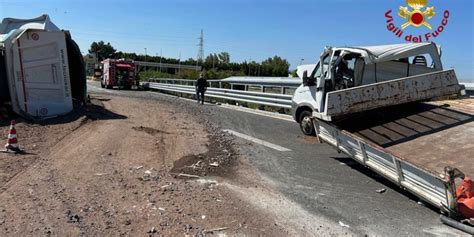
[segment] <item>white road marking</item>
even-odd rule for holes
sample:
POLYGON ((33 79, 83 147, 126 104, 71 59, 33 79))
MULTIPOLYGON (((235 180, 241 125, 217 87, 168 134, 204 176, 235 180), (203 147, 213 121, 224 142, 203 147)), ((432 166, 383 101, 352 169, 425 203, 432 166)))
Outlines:
POLYGON ((291 151, 290 149, 278 145, 272 144, 274 143, 267 142, 263 140, 246 135, 232 130, 226 129, 222 130, 233 135, 249 141, 277 150, 282 152, 291 151))

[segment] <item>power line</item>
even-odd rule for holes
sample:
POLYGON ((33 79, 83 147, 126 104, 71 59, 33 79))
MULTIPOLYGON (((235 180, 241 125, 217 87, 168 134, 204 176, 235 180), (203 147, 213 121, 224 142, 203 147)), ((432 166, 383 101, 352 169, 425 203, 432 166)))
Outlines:
POLYGON ((197 66, 203 62, 204 58, 204 38, 203 29, 201 29, 201 34, 199 40, 199 45, 198 43, 199 49, 197 59, 197 66))

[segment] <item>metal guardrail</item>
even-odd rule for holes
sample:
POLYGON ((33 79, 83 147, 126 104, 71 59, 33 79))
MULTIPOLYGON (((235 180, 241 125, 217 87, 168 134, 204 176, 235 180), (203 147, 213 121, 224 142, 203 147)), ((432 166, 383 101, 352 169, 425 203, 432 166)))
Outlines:
POLYGON ((249 85, 258 86, 275 87, 279 87, 296 88, 300 85, 302 84, 302 79, 298 78, 299 77, 294 78, 286 77, 230 77, 222 80, 220 81, 236 85, 249 85))
MULTIPOLYGON (((213 98, 223 99, 242 102, 252 103, 277 107, 282 108, 291 108, 291 102, 292 94, 286 94, 288 89, 295 89, 301 84, 301 80, 293 78, 283 78, 241 77, 232 77, 222 80, 208 80, 209 86, 206 92, 206 96, 213 98), (260 91, 249 91, 250 87, 256 88, 260 91), (280 93, 274 93, 276 87, 280 93), (273 93, 268 90, 269 88, 273 89, 273 93)), ((196 80, 161 78, 154 78, 144 83, 145 86, 153 89, 171 92, 190 94, 194 95, 196 93, 194 85, 195 87, 196 80)))
MULTIPOLYGON (((246 91, 242 90, 237 90, 218 88, 209 87, 206 92, 207 97, 223 99, 234 101, 253 103, 261 105, 265 105, 278 107, 283 108, 291 108, 291 101, 292 95, 279 94, 259 92, 246 91)), ((193 95, 197 93, 194 86, 189 85, 169 84, 153 82, 148 82, 147 85, 148 87, 153 89, 171 92, 180 93, 191 94, 193 95)))
MULTIPOLYGON (((253 103, 261 105, 267 105, 282 108, 291 108, 291 102, 292 94, 286 94, 286 90, 297 88, 301 83, 301 79, 293 78, 276 78, 254 77, 232 77, 222 80, 208 80, 209 87, 206 92, 207 97, 223 99, 234 101, 253 103), (280 88, 280 94, 274 93, 267 93, 265 88, 280 88), (248 91, 250 86, 253 87, 259 87, 261 88, 260 92, 254 91, 248 91), (226 84, 230 89, 223 88, 226 84), (240 85, 240 90, 236 89, 240 85)), ((157 90, 194 95, 196 92, 194 87, 196 80, 161 78, 155 78, 153 79, 149 79, 149 82, 142 83, 143 86, 157 90)), ((466 84, 466 90, 472 92, 474 89, 470 83, 460 83, 462 84, 466 84)))

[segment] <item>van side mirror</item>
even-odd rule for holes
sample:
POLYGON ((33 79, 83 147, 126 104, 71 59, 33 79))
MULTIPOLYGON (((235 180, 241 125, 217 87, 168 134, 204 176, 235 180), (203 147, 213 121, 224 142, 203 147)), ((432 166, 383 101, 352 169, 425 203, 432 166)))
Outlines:
POLYGON ((306 86, 314 86, 316 82, 317 81, 313 78, 308 77, 307 73, 308 75, 307 71, 304 71, 303 74, 303 85, 306 86))
POLYGON ((308 86, 308 81, 309 81, 308 77, 307 73, 308 75, 307 71, 304 71, 303 74, 303 79, 302 77, 303 82, 303 86, 308 86))

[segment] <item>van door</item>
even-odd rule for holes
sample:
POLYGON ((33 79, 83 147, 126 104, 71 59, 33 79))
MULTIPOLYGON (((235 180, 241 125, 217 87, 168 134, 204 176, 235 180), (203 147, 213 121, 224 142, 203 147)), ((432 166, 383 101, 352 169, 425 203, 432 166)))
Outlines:
POLYGON ((323 54, 320 59, 320 62, 314 71, 312 77, 316 79, 316 93, 317 111, 321 113, 322 112, 324 111, 324 107, 325 99, 326 87, 325 89, 326 84, 325 80, 327 75, 327 72, 329 68, 329 64, 330 54, 328 51, 327 53, 323 54))

